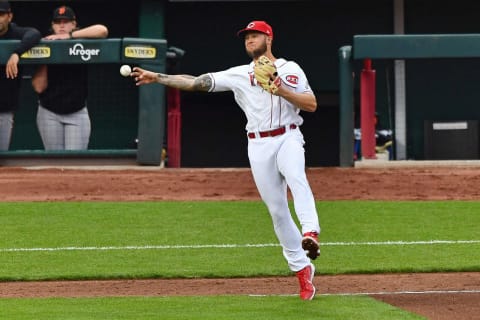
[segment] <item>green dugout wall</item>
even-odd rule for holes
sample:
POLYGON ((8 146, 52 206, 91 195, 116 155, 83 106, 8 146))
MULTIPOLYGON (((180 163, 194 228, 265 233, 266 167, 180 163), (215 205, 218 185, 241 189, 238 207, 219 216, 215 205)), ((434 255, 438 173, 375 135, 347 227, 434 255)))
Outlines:
MULTIPOLYGON (((44 151, 35 126, 36 104, 36 97, 32 95, 28 76, 22 85, 21 104, 24 110, 20 110, 15 116, 15 122, 10 151, 0 152, 0 158, 17 157, 126 157, 135 157, 138 164, 149 165, 160 165, 164 134, 165 93, 162 87, 150 86, 137 88, 132 78, 122 78, 119 73, 119 65, 124 64, 136 65, 160 72, 165 72, 166 62, 166 40, 143 38, 123 38, 95 40, 82 39, 43 41, 21 56, 20 64, 28 71, 24 74, 32 74, 36 64, 89 64, 89 91, 88 106, 92 121, 91 143, 88 151, 44 151), (30 103, 23 103, 27 99, 30 103)), ((0 42, 2 49, 0 53, 0 63, 5 64, 13 48, 19 40, 5 40, 0 42)))
MULTIPOLYGON (((49 34, 51 14, 55 8, 61 5, 68 5, 74 9, 80 27, 101 23, 109 28, 109 38, 101 41, 143 41, 158 43, 160 55, 154 59, 122 59, 120 50, 106 62, 89 62, 89 86, 88 107, 92 123, 92 132, 88 151, 82 152, 45 152, 36 126, 37 98, 31 86, 31 77, 37 64, 22 59, 24 74, 21 87, 20 106, 15 115, 15 122, 10 151, 0 153, 0 165, 23 163, 25 159, 48 164, 51 159, 65 159, 67 163, 90 163, 94 164, 131 162, 143 165, 160 165, 161 149, 164 145, 165 97, 164 89, 156 85, 140 87, 135 86, 133 80, 119 76, 119 66, 124 63, 130 63, 158 71, 164 71, 166 67, 165 52, 167 44, 164 29, 164 13, 166 0, 145 0, 120 2, 113 0, 86 0, 58 1, 36 0, 25 1, 10 0, 14 15, 13 22, 23 26, 34 26, 44 35, 49 34)), ((0 47, 3 54, 4 43, 2 40, 0 47)), ((75 39, 81 42, 85 40, 75 39)))

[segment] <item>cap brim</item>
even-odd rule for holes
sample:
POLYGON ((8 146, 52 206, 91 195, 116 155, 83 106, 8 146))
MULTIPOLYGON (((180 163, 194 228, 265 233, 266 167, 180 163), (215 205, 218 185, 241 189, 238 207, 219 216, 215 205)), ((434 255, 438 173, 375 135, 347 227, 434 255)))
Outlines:
POLYGON ((237 32, 237 36, 240 36, 248 30, 245 29, 243 29, 237 32))
POLYGON ((71 17, 65 16, 58 16, 53 19, 54 21, 57 20, 67 20, 72 21, 76 19, 71 17))
POLYGON ((268 36, 271 36, 266 33, 262 31, 253 29, 243 29, 237 32, 237 36, 241 36, 243 34, 247 32, 255 32, 264 34, 268 36))

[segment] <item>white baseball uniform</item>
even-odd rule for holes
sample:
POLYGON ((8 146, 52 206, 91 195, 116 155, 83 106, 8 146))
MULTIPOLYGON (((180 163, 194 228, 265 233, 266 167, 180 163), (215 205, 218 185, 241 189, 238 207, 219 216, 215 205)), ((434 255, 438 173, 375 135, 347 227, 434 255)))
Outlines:
MULTIPOLYGON (((299 127, 303 122, 303 118, 299 115, 300 109, 281 97, 271 94, 256 83, 254 76, 254 61, 248 65, 242 65, 218 72, 209 73, 213 83, 210 92, 233 91, 236 102, 245 113, 247 120, 246 128, 248 140, 248 155, 253 176, 259 192, 271 215, 276 235, 283 248, 283 253, 291 270, 296 272, 311 264, 301 245, 302 233, 314 231, 320 233, 320 226, 313 195, 305 174, 304 139, 299 127), (293 197, 295 211, 301 226, 301 231, 297 228, 288 206, 287 187, 289 188, 293 197)), ((275 63, 279 75, 283 80, 282 86, 299 93, 312 92, 304 72, 297 63, 283 59, 277 59, 275 63)))

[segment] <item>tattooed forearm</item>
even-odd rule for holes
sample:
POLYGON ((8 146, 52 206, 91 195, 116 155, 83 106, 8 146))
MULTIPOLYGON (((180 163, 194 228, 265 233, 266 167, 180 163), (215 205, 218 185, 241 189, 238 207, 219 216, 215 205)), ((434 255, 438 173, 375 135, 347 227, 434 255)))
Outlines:
POLYGON ((171 75, 159 73, 157 75, 157 82, 171 87, 176 88, 183 90, 191 90, 192 85, 193 83, 193 79, 196 79, 192 76, 186 75, 171 75))
POLYGON ((209 91, 212 87, 212 81, 210 77, 206 74, 200 76, 195 79, 193 87, 194 87, 194 90, 203 91, 209 91))
POLYGON ((211 86, 211 80, 208 75, 204 75, 196 77, 189 75, 171 75, 159 73, 157 75, 157 82, 175 88, 182 90, 191 91, 208 91, 211 86))

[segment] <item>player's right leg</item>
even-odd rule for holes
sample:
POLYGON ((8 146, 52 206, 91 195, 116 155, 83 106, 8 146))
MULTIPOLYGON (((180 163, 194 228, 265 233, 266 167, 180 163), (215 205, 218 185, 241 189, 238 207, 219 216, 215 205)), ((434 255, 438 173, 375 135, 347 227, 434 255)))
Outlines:
POLYGON ((13 126, 13 120, 14 116, 12 112, 3 112, 5 113, 0 113, 0 151, 7 151, 9 148, 13 126))
POLYGON ((283 142, 277 154, 277 160, 280 172, 282 173, 292 194, 296 214, 302 227, 302 247, 307 252, 307 256, 312 259, 316 259, 320 254, 318 236, 320 232, 320 227, 318 215, 315 204, 315 200, 307 179, 305 171, 305 161, 303 143, 304 145, 303 137, 299 131, 296 131, 287 133, 283 142))
POLYGON ((65 150, 64 137, 64 130, 63 125, 60 120, 61 117, 39 105, 37 116, 37 125, 45 150, 65 150))

